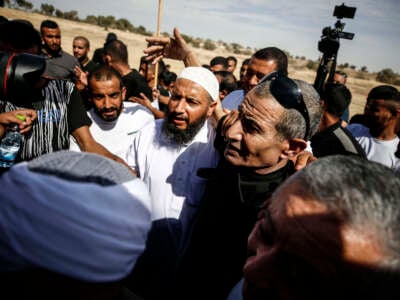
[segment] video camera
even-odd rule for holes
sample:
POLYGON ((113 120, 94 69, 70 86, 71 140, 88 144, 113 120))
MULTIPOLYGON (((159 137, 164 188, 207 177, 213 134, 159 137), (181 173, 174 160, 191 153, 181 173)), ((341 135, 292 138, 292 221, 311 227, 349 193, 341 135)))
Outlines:
POLYGON ((325 27, 322 31, 322 35, 321 39, 318 44, 318 50, 329 55, 336 54, 339 48, 339 39, 342 38, 352 40, 354 37, 354 33, 345 32, 343 31, 345 24, 339 20, 346 18, 354 18, 356 7, 349 7, 344 5, 344 3, 340 6, 335 6, 333 16, 336 16, 338 20, 337 21, 334 26, 334 28, 329 27, 325 27))
POLYGON ((321 92, 327 73, 327 65, 329 61, 332 61, 332 65, 329 78, 332 79, 336 68, 336 61, 337 55, 340 45, 340 38, 351 40, 354 38, 354 33, 346 32, 343 31, 345 23, 341 22, 341 19, 346 18, 354 18, 356 7, 352 7, 346 6, 343 2, 343 4, 339 6, 335 6, 333 14, 338 19, 333 28, 329 27, 323 28, 322 33, 321 39, 318 43, 318 50, 323 53, 323 56, 320 63, 314 85, 318 92, 321 92))
POLYGON ((26 107, 30 105, 33 95, 37 95, 37 89, 35 89, 35 85, 39 80, 45 69, 46 65, 45 57, 24 53, 0 52, 0 99, 5 100, 19 106, 26 107))

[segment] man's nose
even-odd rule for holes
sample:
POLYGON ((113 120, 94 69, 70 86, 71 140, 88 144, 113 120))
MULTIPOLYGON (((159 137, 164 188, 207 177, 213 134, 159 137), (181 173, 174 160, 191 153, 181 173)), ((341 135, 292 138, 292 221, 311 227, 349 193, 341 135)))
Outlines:
POLYGON ((231 142, 240 141, 242 137, 242 133, 243 131, 242 126, 240 120, 236 120, 227 130, 225 134, 226 139, 230 141, 231 142))
POLYGON ((107 96, 106 96, 104 100, 104 106, 105 108, 109 108, 113 107, 113 105, 111 97, 107 96))
POLYGON ((182 99, 178 101, 175 107, 174 111, 178 113, 183 113, 185 111, 187 103, 186 105, 186 103, 185 99, 182 99))
POLYGON ((258 78, 254 73, 254 75, 250 77, 249 84, 252 85, 256 85, 260 82, 260 78, 259 80, 258 78))

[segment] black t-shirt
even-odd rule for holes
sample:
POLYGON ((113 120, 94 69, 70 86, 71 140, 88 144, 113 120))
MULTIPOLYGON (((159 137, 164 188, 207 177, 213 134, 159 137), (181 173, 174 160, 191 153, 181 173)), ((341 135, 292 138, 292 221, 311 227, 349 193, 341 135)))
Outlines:
POLYGON ((76 57, 67 53, 62 50, 56 56, 49 57, 46 52, 43 48, 43 55, 46 56, 46 67, 45 74, 55 79, 69 80, 74 81, 76 78, 74 67, 80 65, 76 57))
POLYGON ((132 71, 126 75, 122 77, 122 80, 123 84, 126 88, 126 95, 125 100, 128 100, 130 96, 141 97, 139 93, 144 93, 151 101, 152 97, 152 92, 150 88, 144 78, 139 74, 137 70, 133 69, 132 70, 132 71))
POLYGON ((322 131, 315 134, 311 139, 311 145, 314 156, 318 157, 322 157, 330 155, 356 155, 361 157, 366 158, 366 154, 360 145, 357 141, 347 129, 341 126, 341 122, 337 122, 337 123, 327 128, 322 131))
POLYGON ((91 60, 89 60, 86 65, 82 66, 82 70, 85 72, 89 72, 89 74, 93 72, 93 70, 99 65, 91 60))
POLYGON ((104 52, 104 48, 102 47, 100 48, 95 49, 94 53, 93 54, 92 61, 95 63, 100 64, 104 64, 103 57, 104 52))

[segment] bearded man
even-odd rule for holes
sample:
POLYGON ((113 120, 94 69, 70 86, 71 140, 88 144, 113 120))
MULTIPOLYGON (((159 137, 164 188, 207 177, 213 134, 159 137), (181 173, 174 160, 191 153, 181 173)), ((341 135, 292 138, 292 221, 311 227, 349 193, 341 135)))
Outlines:
MULTIPOLYGON (((123 86, 121 76, 115 69, 105 65, 99 65, 90 75, 88 79, 88 100, 92 108, 87 112, 89 117, 93 122, 89 129, 91 133, 99 143, 103 145, 113 153, 120 157, 124 157, 125 153, 132 143, 137 132, 146 125, 154 122, 153 114, 143 106, 139 104, 123 101, 127 89, 123 86)), ((70 139, 70 150, 79 151, 79 147, 74 138, 70 139)))
POLYGON ((174 268, 181 234, 186 222, 191 219, 191 215, 196 213, 196 207, 201 199, 206 181, 197 175, 197 169, 202 168, 216 167, 218 160, 218 155, 213 145, 215 131, 208 119, 212 115, 216 105, 219 93, 219 84, 214 74, 205 68, 199 67, 189 67, 184 69, 177 78, 167 109, 165 118, 156 120, 154 124, 144 127, 137 135, 125 158, 129 166, 133 167, 139 176, 147 185, 151 194, 152 208, 152 227, 147 242, 145 251, 134 270, 128 285, 133 292, 144 298, 149 299, 168 288, 168 282, 172 276, 171 272, 174 268))

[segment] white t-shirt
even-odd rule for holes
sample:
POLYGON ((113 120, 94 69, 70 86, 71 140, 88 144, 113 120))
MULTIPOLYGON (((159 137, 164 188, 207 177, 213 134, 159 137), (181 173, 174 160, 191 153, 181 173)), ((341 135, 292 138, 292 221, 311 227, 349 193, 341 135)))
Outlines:
MULTIPOLYGON (((106 148, 112 153, 123 158, 127 150, 132 143, 134 138, 141 128, 148 124, 154 122, 154 116, 148 109, 141 105, 136 103, 124 102, 124 108, 117 120, 110 122, 104 120, 92 109, 88 111, 88 115, 93 122, 90 127, 90 131, 95 140, 106 148)), ((70 150, 76 151, 80 151, 80 149, 74 138, 71 135, 70 144, 70 150)))
POLYGON ((163 120, 156 120, 156 122, 145 127, 139 132, 125 157, 128 165, 132 167, 138 172, 138 176, 146 183, 149 188, 152 201, 152 220, 157 220, 167 218, 179 219, 180 214, 185 200, 190 204, 198 204, 204 192, 206 180, 197 176, 197 169, 202 168, 216 167, 218 160, 218 154, 213 145, 215 135, 215 131, 207 121, 191 142, 186 145, 176 145, 167 140, 162 133, 162 124, 163 120))
POLYGON ((396 152, 398 144, 400 140, 397 136, 391 140, 380 140, 373 137, 371 135, 368 128, 360 124, 354 124, 350 124, 346 127, 352 134, 359 143, 364 150, 366 154, 368 159, 372 161, 378 162, 389 167, 393 169, 400 163, 400 159, 396 157, 394 153, 396 152))

